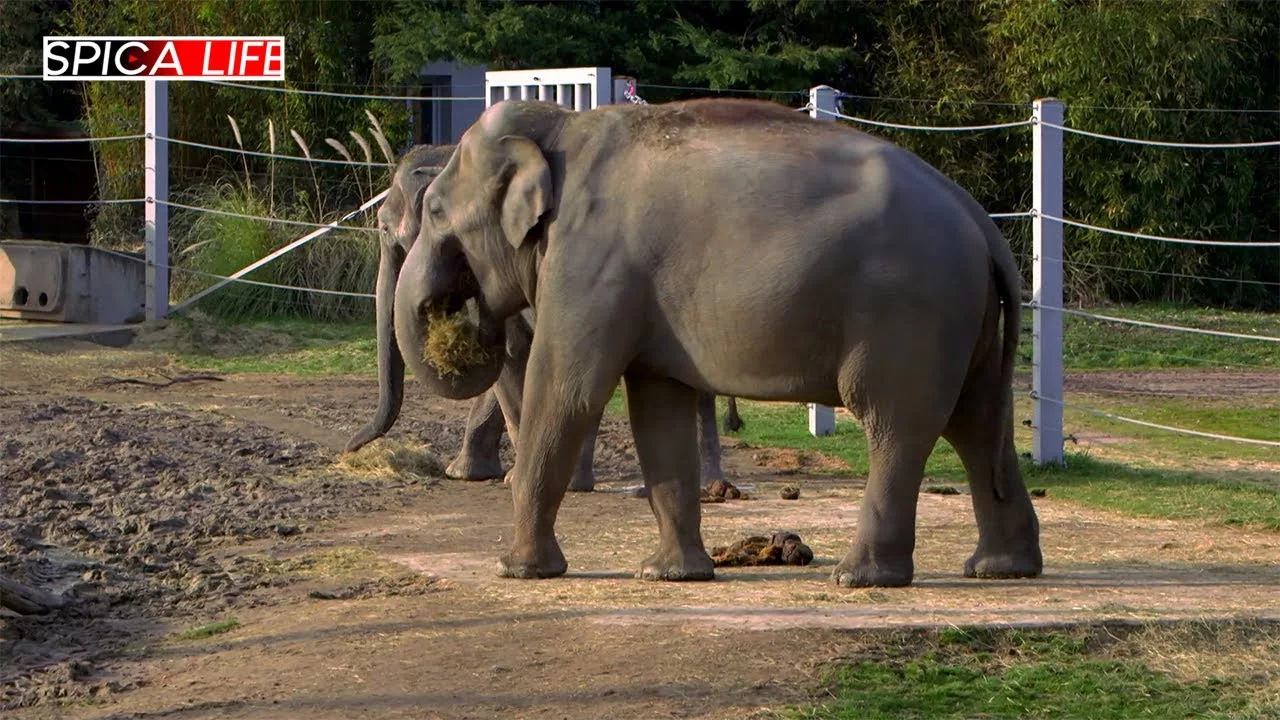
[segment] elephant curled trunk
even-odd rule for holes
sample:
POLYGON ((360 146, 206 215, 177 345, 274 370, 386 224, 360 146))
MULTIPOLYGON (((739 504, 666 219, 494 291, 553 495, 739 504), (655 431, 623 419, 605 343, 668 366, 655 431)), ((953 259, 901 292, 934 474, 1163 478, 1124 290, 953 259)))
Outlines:
POLYGON ((433 394, 456 400, 473 398, 487 391, 496 381, 503 368, 506 354, 506 325, 489 311, 477 289, 475 279, 460 252, 447 246, 417 243, 407 256, 395 289, 394 312, 395 337, 405 364, 433 394), (447 338, 445 353, 452 352, 460 361, 448 367, 438 359, 441 353, 433 353, 428 341, 440 345, 439 335, 447 332, 454 337, 447 338), (474 300, 474 308, 468 313, 467 300, 474 300))

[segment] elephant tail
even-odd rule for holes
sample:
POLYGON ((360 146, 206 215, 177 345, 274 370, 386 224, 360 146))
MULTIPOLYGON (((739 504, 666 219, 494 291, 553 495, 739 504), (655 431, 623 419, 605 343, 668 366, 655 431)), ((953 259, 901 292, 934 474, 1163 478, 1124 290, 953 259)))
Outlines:
POLYGON ((997 435, 992 467, 992 487, 997 500, 1003 501, 1011 497, 1008 474, 1004 458, 1004 453, 1013 431, 1013 406, 1012 383, 1021 326, 1021 278, 1014 258, 998 229, 991 228, 991 235, 993 274, 1003 311, 1000 378, 996 392, 1000 393, 998 420, 1001 429, 997 435))

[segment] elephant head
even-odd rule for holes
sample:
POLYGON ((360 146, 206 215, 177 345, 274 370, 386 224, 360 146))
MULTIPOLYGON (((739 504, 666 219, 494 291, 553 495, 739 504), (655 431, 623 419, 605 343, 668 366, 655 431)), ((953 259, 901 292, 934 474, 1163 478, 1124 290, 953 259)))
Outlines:
POLYGON ((420 235, 406 256, 395 294, 395 335, 400 348, 421 348, 430 330, 428 316, 433 309, 453 313, 474 302, 470 320, 480 345, 493 360, 451 375, 441 371, 417 352, 405 352, 405 360, 412 372, 435 393, 453 399, 471 398, 487 390, 499 376, 506 340, 506 321, 531 305, 536 284, 540 227, 553 208, 552 172, 537 139, 545 138, 568 111, 548 103, 496 104, 466 131, 448 163, 423 194, 420 235))
POLYGON ((376 296, 379 392, 379 405, 374 419, 349 440, 346 450, 353 451, 386 433, 397 419, 403 397, 404 364, 393 329, 393 307, 396 285, 403 262, 419 233, 422 195, 425 189, 441 171, 456 147, 452 145, 420 145, 409 150, 397 164, 387 196, 379 208, 377 215, 381 246, 376 296))

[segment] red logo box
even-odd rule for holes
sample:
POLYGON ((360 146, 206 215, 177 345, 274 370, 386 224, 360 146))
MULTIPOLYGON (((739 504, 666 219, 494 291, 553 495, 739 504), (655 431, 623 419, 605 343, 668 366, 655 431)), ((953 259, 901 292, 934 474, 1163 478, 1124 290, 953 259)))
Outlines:
POLYGON ((157 37, 101 36, 66 37, 46 36, 43 40, 43 80, 128 80, 163 79, 285 81, 285 40, 283 36, 211 37, 157 37))

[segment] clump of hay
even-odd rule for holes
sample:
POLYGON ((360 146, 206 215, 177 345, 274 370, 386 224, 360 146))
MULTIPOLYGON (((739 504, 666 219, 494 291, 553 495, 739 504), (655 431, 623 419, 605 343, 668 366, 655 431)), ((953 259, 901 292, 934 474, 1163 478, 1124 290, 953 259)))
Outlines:
POLYGON ((343 454, 338 462, 344 469, 355 474, 378 476, 384 476, 402 473, 427 478, 445 478, 445 462, 431 450, 384 439, 380 439, 366 445, 355 452, 343 454))
POLYGON ((428 311, 426 318, 428 330, 422 346, 422 359, 435 368, 440 375, 462 375, 465 370, 483 365, 490 361, 490 352, 480 344, 476 327, 462 311, 449 314, 438 308, 433 308, 428 311))

